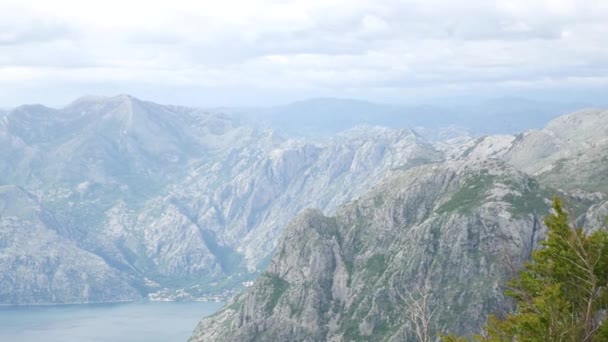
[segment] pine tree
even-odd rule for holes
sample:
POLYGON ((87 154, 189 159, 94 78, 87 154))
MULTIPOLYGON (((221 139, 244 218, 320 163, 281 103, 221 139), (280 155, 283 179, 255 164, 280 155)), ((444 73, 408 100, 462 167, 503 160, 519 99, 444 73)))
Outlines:
MULTIPOLYGON (((473 338, 478 341, 538 342, 551 341, 568 341, 575 342, 608 341, 608 322, 605 318, 608 307, 608 234, 605 230, 598 230, 589 234, 582 229, 572 227, 562 201, 556 197, 553 202, 553 212, 544 220, 548 230, 546 239, 538 250, 533 253, 531 261, 525 264, 518 277, 509 282, 510 289, 506 294, 516 300, 517 310, 502 319, 490 315, 484 328, 484 333, 473 338)), ((444 341, 454 342, 467 340, 456 336, 451 335, 444 337, 444 341)))

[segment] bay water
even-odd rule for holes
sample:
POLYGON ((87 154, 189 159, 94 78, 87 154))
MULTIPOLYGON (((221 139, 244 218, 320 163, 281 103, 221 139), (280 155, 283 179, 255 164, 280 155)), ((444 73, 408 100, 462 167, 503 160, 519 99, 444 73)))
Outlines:
POLYGON ((131 302, 126 303, 68 305, 36 306, 6 306, 0 307, 0 341, 31 342, 37 341, 54 342, 86 342, 90 341, 133 342, 173 342, 186 341, 202 317, 213 314, 221 307, 223 303, 193 302, 131 302))

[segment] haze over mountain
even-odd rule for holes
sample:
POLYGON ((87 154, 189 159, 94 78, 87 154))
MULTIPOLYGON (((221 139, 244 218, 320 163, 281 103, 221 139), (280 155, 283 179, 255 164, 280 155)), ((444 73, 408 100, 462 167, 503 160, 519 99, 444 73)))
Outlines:
POLYGON ((451 100, 429 104, 382 104, 353 99, 323 98, 304 100, 282 106, 263 108, 224 109, 249 124, 276 129, 291 135, 304 136, 317 136, 331 135, 358 125, 376 125, 393 128, 418 127, 433 129, 457 126, 466 129, 475 134, 517 133, 529 129, 537 129, 542 127, 553 118, 590 105, 583 103, 552 101, 535 101, 524 98, 511 97, 493 99, 476 103, 471 101, 463 102, 451 100))

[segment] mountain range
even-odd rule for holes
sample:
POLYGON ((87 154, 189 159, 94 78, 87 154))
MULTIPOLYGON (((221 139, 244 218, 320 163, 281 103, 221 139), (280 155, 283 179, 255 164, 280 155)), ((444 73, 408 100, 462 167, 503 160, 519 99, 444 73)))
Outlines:
POLYGON ((125 95, 112 97, 83 97, 60 109, 30 104, 0 111, 0 304, 57 304, 138 300, 200 300, 230 296, 254 279, 253 285, 231 299, 220 312, 201 321, 192 337, 192 341, 328 341, 407 340, 413 337, 406 296, 426 290, 436 314, 432 331, 476 332, 487 313, 507 311, 512 304, 503 296, 504 282, 530 255, 546 231, 541 220, 548 212, 552 195, 563 197, 579 225, 600 228, 608 212, 608 112, 594 108, 556 117, 555 110, 534 116, 523 105, 512 118, 505 115, 516 105, 482 116, 488 110, 470 111, 464 116, 434 108, 409 117, 389 106, 325 99, 257 112, 214 111, 153 103, 125 95), (519 128, 539 128, 513 133, 519 128))
POLYGON ((416 166, 395 172, 357 199, 338 208, 334 215, 328 216, 321 211, 312 209, 301 212, 285 229, 268 268, 247 291, 235 297, 219 313, 201 320, 190 341, 403 341, 416 340, 414 323, 410 318, 409 298, 426 298, 433 313, 432 336, 442 331, 468 335, 479 331, 488 313, 503 314, 513 305, 504 295, 505 283, 530 256, 546 230, 541 219, 549 213, 551 197, 557 195, 565 199, 579 226, 599 229, 608 214, 608 194, 606 184, 608 111, 586 110, 556 118, 543 129, 515 135, 488 136, 462 143, 447 150, 443 161, 416 166))
POLYGON ((318 98, 299 101, 280 106, 256 108, 224 108, 232 116, 249 125, 267 127, 287 133, 291 136, 320 137, 333 135, 358 125, 375 125, 397 129, 408 127, 432 129, 442 129, 454 125, 475 135, 496 134, 514 134, 525 130, 542 128, 547 122, 559 116, 578 109, 590 106, 590 103, 584 103, 538 100, 532 100, 520 97, 504 97, 499 98, 475 101, 448 99, 427 104, 423 103, 401 104, 383 104, 360 100, 333 98, 318 98))
POLYGON ((443 155, 411 129, 396 130, 377 127, 359 127, 322 140, 291 139, 269 130, 260 130, 239 124, 226 115, 190 108, 160 105, 123 95, 109 98, 84 97, 59 110, 31 104, 8 111, 0 120, 0 184, 8 187, 5 196, 8 203, 14 195, 26 198, 33 214, 23 217, 9 208, 0 208, 1 218, 22 220, 3 227, 0 239, 8 244, 0 252, 1 284, 15 283, 15 279, 41 277, 36 283, 18 282, 23 289, 15 292, 7 285, 0 303, 56 303, 125 300, 144 297, 161 289, 187 289, 193 296, 232 288, 253 277, 264 267, 272 253, 280 231, 297 212, 306 207, 318 207, 331 214, 338 205, 359 195, 390 170, 408 165, 440 160, 443 155), (48 267, 48 250, 36 248, 25 249, 16 241, 4 239, 18 229, 13 225, 28 226, 32 221, 57 248, 52 267, 48 267), (89 289, 116 278, 115 290, 102 299, 92 296, 89 289), (71 248, 81 253, 82 267, 72 262, 71 248), (57 273, 68 264, 71 269, 67 274, 57 273), (15 257, 23 260, 22 266, 15 268, 15 257), (86 266, 86 262, 99 264, 98 268, 86 266), (58 282, 57 277, 65 277, 70 281, 58 282))

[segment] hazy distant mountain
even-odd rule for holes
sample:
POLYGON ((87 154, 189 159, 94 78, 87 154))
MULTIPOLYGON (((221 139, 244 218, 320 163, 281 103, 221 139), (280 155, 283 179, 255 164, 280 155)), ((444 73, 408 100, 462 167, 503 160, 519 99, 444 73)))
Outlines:
POLYGON ((248 123, 263 124, 274 129, 291 134, 306 136, 321 136, 333 134, 360 125, 376 125, 401 128, 410 126, 404 125, 402 120, 398 117, 399 109, 389 105, 383 105, 360 100, 325 98, 320 98, 296 102, 282 106, 266 108, 249 108, 242 110, 236 110, 234 115, 248 123))
POLYGON ((426 128, 441 128, 452 125, 465 127, 476 134, 515 133, 528 129, 540 128, 553 118, 584 106, 584 104, 540 102, 519 98, 504 98, 482 102, 478 104, 467 104, 446 102, 429 105, 388 105, 350 99, 321 98, 296 102, 283 106, 263 108, 231 109, 235 116, 248 123, 262 125, 291 134, 310 136, 330 135, 360 125, 378 125, 393 128, 398 128, 422 126, 426 128))

